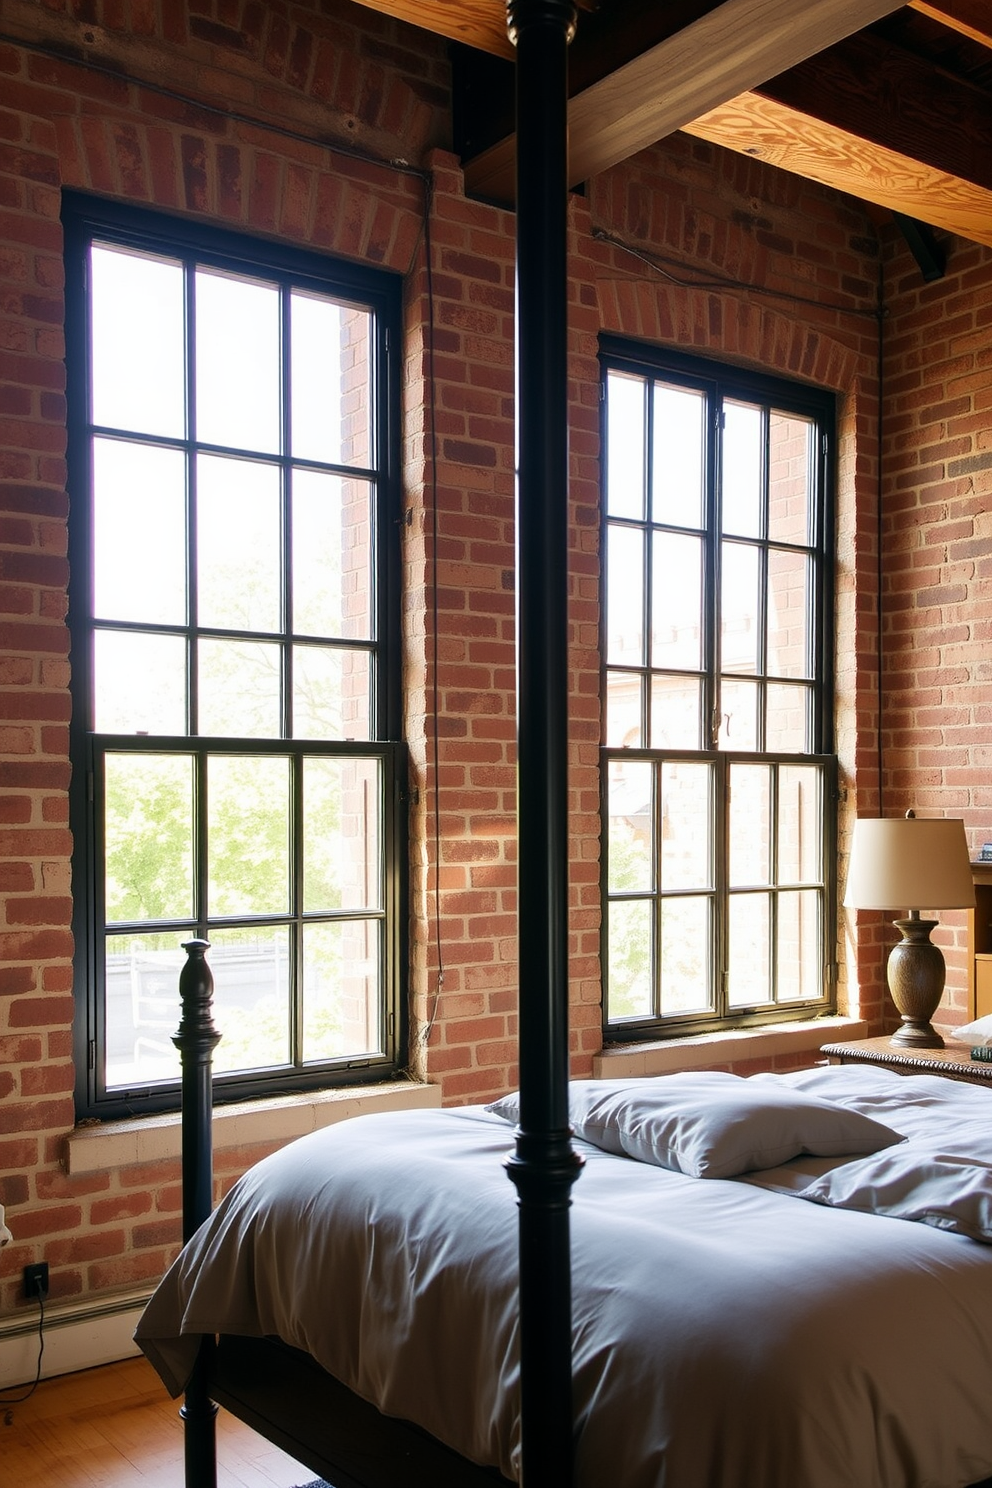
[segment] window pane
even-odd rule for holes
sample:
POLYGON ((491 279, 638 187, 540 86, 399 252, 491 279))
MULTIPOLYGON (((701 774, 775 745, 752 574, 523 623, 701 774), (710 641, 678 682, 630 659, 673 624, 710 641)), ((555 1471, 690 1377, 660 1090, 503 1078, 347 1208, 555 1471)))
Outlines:
POLYGON ((190 755, 122 754, 110 753, 105 756, 105 880, 106 920, 110 922, 191 918, 193 910, 193 769, 190 755))
POLYGON ((304 927, 303 1006, 303 1059, 307 1062, 380 1053, 383 1043, 379 1017, 380 935, 378 922, 358 919, 325 924, 311 924, 304 927))
POLYGON ((214 1056, 214 1067, 217 1073, 259 1069, 290 1062, 289 1031, 289 931, 284 927, 246 927, 242 929, 211 929, 209 960, 214 978, 214 1019, 222 1036, 214 1056))
POLYGON ((778 882, 783 883, 815 883, 821 879, 823 815, 823 774, 819 767, 797 765, 779 767, 777 824, 778 836, 778 882))
POLYGON ((779 1002, 815 1000, 823 996, 820 926, 820 911, 821 897, 817 891, 781 893, 778 898, 777 997, 779 1002))
POLYGON ((730 1007, 738 1008, 767 1004, 771 1000, 770 979, 770 899, 768 894, 731 895, 729 903, 728 984, 730 1007))
POLYGON ((296 634, 363 640, 373 637, 372 591, 371 491, 368 483, 309 471, 296 471, 293 478, 292 515, 293 599, 293 627, 296 634))
POLYGON ((644 741, 641 736, 641 676, 634 672, 610 671, 606 675, 606 744, 610 747, 641 747, 644 741))
POLYGON ((177 981, 187 958, 180 944, 185 937, 174 931, 157 934, 107 935, 105 944, 106 1082, 109 1089, 125 1089, 179 1078, 181 1071, 179 1052, 172 1042, 182 1013, 177 981))
POLYGON ((771 540, 803 546, 812 541, 809 484, 812 462, 814 426, 809 420, 772 410, 769 420, 769 502, 768 535, 771 540))
POLYGON ((702 544, 699 538, 661 532, 654 534, 653 546, 652 599, 652 666, 657 668, 697 670, 701 667, 703 630, 702 621, 702 544))
POLYGON ((199 645, 199 733, 206 736, 274 738, 281 737, 281 705, 280 648, 274 644, 203 639, 199 645))
POLYGON ((713 770, 709 764, 666 761, 662 766, 662 810, 661 885, 664 890, 710 888, 712 883, 711 851, 713 770))
POLYGON ((645 512, 644 486, 645 480, 644 440, 645 436, 645 382, 642 378, 611 371, 608 375, 607 485, 606 502, 608 515, 642 520, 645 512))
POLYGON ((365 741, 371 737, 371 657, 369 651, 307 645, 293 648, 293 737, 326 740, 343 739, 365 741))
POLYGON ((752 682, 724 678, 721 682, 720 726, 718 743, 720 748, 735 751, 752 751, 758 748, 757 718, 758 696, 758 685, 752 682))
POLYGON ((760 407, 728 401, 724 403, 724 421, 722 439, 722 532, 739 536, 756 537, 761 535, 761 506, 763 471, 762 411, 760 407))
POLYGON ((92 330, 92 406, 94 424, 148 434, 180 438, 185 434, 184 278, 181 264, 113 247, 93 244, 90 279, 92 330))
POLYGON ((723 672, 756 674, 759 668, 759 550, 754 546, 724 542, 721 547, 721 663, 723 672))
POLYGON ((212 755, 207 760, 208 909, 210 917, 285 913, 290 907, 289 877, 290 859, 290 764, 285 756, 240 756, 212 755))
POLYGON ((811 689, 804 685, 769 684, 766 690, 766 748, 769 752, 794 753, 804 753, 810 750, 809 738, 811 689))
POLYGON ((701 679, 694 677, 654 675, 651 680, 651 744, 652 748, 695 749, 702 747, 701 734, 702 716, 701 679))
POLYGON ((367 312, 314 295, 294 292, 290 300, 291 334, 291 424, 292 452, 295 458, 326 463, 368 466, 371 462, 370 452, 371 392, 371 317, 367 312))
POLYGON ((348 909, 379 909, 382 904, 382 883, 380 819, 382 794, 379 761, 366 759, 310 758, 304 761, 304 910, 308 912, 348 909))
POLYGON ((652 861, 653 826, 653 769, 649 763, 613 759, 610 765, 609 791, 609 892, 649 891, 654 887, 652 861))
POLYGON ((729 838, 729 880, 732 886, 768 884, 771 880, 771 767, 764 765, 747 765, 734 762, 730 772, 729 838))
POLYGON ((94 638, 94 727, 97 732, 184 735, 187 731, 186 646, 182 637, 122 631, 96 631, 94 638))
POLYGON ((710 898, 701 896, 666 898, 662 904, 661 1009, 663 1016, 709 1011, 712 1007, 710 965, 710 898))
POLYGON ((644 663, 644 535, 642 530, 611 525, 609 529, 607 559, 607 659, 612 663, 638 666, 644 663))
POLYGON ((195 323, 197 438, 205 443, 274 454, 280 450, 280 297, 276 287, 200 268, 196 273, 196 319, 195 323))
POLYGON ((185 462, 179 451, 98 438, 93 443, 93 533, 94 615, 100 618, 182 626, 186 621, 186 515, 185 462))
POLYGON ((654 418, 652 474, 652 516, 654 521, 682 527, 700 528, 703 524, 703 486, 706 400, 699 392, 658 383, 654 390, 654 418))
POLYGON ((650 900, 610 902, 608 909, 608 1007, 610 1022, 649 1017, 653 1014, 652 977, 652 922, 653 906, 650 900))
POLYGON ((770 548, 768 555, 767 606, 767 674, 779 677, 805 678, 810 676, 809 616, 811 612, 808 591, 808 562, 805 554, 770 548))
POLYGON ((198 617, 200 625, 234 630, 279 631, 281 624, 281 531, 279 473, 276 466, 203 455, 197 460, 197 531, 198 617))

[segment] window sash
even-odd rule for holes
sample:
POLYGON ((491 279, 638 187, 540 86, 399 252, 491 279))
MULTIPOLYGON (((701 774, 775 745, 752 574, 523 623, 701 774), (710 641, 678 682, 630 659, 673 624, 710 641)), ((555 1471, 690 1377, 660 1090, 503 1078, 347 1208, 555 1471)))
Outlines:
POLYGON ((790 1013, 812 1016, 829 1006, 832 991, 831 932, 834 910, 831 874, 836 766, 835 757, 729 753, 722 751, 676 753, 627 749, 602 751, 604 1024, 610 1036, 651 1037, 662 1023, 674 1033, 698 1032, 726 1020, 769 1021, 790 1013), (744 772, 763 777, 763 809, 745 808, 734 822, 734 799, 747 790, 744 772), (805 791, 797 807, 796 775, 805 791))
MULTIPOLYGON (((386 1076, 401 1064, 405 1025, 400 985, 404 847, 400 797, 405 755, 396 739, 399 719, 398 367, 400 288, 396 277, 331 262, 317 255, 66 193, 70 426, 70 471, 76 516, 70 535, 74 699, 72 819, 75 839, 77 984, 87 990, 76 1020, 77 1106, 82 1116, 171 1108, 179 1101, 166 1029, 153 1027, 154 1057, 136 1061, 109 1053, 108 991, 124 1009, 123 972, 156 985, 146 1011, 155 1025, 170 959, 165 941, 215 937, 215 1006, 233 1001, 219 967, 237 968, 244 987, 264 965, 284 1025, 266 1043, 241 1010, 246 1037, 219 1048, 215 1068, 223 1099, 386 1076), (146 913, 104 883, 108 771, 115 794, 154 759, 178 761, 190 780, 178 793, 190 806, 180 900, 146 913), (363 793, 377 889, 374 903, 316 907, 305 901, 307 834, 301 779, 361 768, 379 784, 363 793), (235 871, 219 897, 210 844, 210 774, 247 783, 253 801, 265 778, 290 782, 262 812, 265 831, 285 836, 282 900, 237 895, 235 871), (171 308, 157 323, 155 297, 137 295, 127 314, 151 321, 138 335, 122 314, 108 335, 131 346, 136 385, 160 375, 142 343, 156 328, 182 397, 141 397, 111 380, 91 332, 90 306, 119 268, 162 264, 171 308), (240 348, 211 324, 211 298, 251 299, 231 333, 240 348), (312 397, 307 369, 322 370, 326 346, 343 351, 318 380, 332 399, 312 397), (128 572, 115 547, 120 530, 140 555, 128 572), (351 994, 327 989, 346 954, 351 994), (251 358, 253 337, 267 348, 258 376, 251 358), (93 242, 108 246, 105 263, 89 256, 93 242), (108 983, 108 945, 117 983, 108 983)), ((162 770, 164 795, 178 795, 170 770, 162 770)))
MULTIPOLYGON (((389 982, 395 975, 400 884, 396 869, 399 786, 406 755, 401 745, 298 745, 281 741, 149 738, 138 747, 130 736, 93 736, 92 828, 95 935, 91 937, 97 1047, 108 1051, 92 1072, 98 1101, 167 1098, 179 1079, 178 1057, 170 1042, 179 1017, 178 978, 186 939, 207 939, 215 950, 207 957, 215 976, 215 1019, 224 1036, 215 1056, 215 1080, 222 1095, 249 1084, 256 1093, 320 1071, 323 1078, 388 1071, 397 1051, 389 982), (116 762, 154 768, 161 760, 174 765, 185 778, 190 804, 187 838, 184 811, 172 827, 183 839, 174 858, 185 857, 188 906, 172 901, 155 913, 108 901, 106 885, 113 872, 109 801, 116 762), (259 863, 263 878, 276 881, 275 904, 245 889, 243 902, 232 902, 222 868, 242 847, 237 824, 226 836, 212 807, 211 780, 215 766, 234 765, 234 779, 216 788, 245 787, 237 766, 265 762, 286 779, 286 793, 266 822, 265 771, 255 785, 257 831, 284 838, 285 863, 272 870, 282 845, 269 843, 259 863), (333 989, 322 996, 323 1010, 313 1011, 306 970, 313 959, 308 944, 336 937, 370 945, 371 966, 356 969, 354 949, 336 1001, 333 989), (285 977, 282 1036, 273 1026, 272 986, 260 987, 257 972, 231 984, 225 971, 238 940, 277 945, 285 977), (328 769, 353 780, 342 791, 341 818, 322 841, 309 828, 303 798, 315 784, 307 774, 328 769), (265 1066, 235 1064, 237 1043, 258 1050, 260 1033, 251 1038, 251 1022, 265 1018, 273 1053, 265 1066), (121 989, 121 962, 126 952, 143 961, 152 992, 121 989), (338 872, 352 847, 352 875, 338 872), (140 1048, 141 1058, 122 1049, 127 1040, 140 1048), (366 987, 354 989, 363 974, 366 987)), ((176 770, 165 771, 165 787, 176 780, 176 770)), ((118 795, 132 782, 123 774, 118 795)))
MULTIPOLYGON (((833 995, 832 929, 835 912, 829 865, 834 837, 835 761, 826 748, 832 735, 832 510, 829 462, 830 396, 769 377, 741 373, 669 352, 653 354, 604 337, 603 684, 603 930, 604 1026, 606 1038, 654 1037, 803 1015, 829 1008, 833 995), (818 783, 817 870, 799 883, 788 876, 735 881, 732 795, 746 795, 747 768, 765 771, 773 798, 795 770, 812 770, 818 783), (676 888, 669 882, 672 839, 664 840, 661 817, 662 780, 677 765, 688 780, 695 769, 707 782, 706 873, 676 888), (627 774, 630 801, 648 783, 632 820, 609 808, 617 771, 627 774)), ((699 820, 688 826, 690 855, 700 851, 699 820)), ((776 847, 776 816, 766 820, 769 850, 776 847)))

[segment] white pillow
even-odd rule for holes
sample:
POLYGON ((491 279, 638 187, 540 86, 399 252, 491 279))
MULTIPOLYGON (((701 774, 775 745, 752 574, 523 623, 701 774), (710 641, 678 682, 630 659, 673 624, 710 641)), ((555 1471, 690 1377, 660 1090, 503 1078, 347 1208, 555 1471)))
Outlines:
POLYGON ((986 1121, 958 1124, 950 1135, 913 1138, 890 1150, 847 1163, 814 1180, 796 1195, 820 1204, 919 1222, 992 1245, 992 1130, 986 1121))
MULTIPOLYGON (((647 1079, 572 1082, 569 1087, 570 1120, 575 1135, 607 1151, 697 1177, 730 1178, 751 1170, 774 1167, 804 1153, 828 1156, 868 1154, 904 1140, 898 1133, 865 1115, 785 1086, 757 1083, 727 1072, 683 1072, 647 1079)), ((519 1093, 492 1102, 486 1109, 515 1123, 519 1117, 519 1093)))
POLYGON ((951 1030, 952 1037, 957 1041, 963 1042, 973 1046, 983 1046, 992 1044, 992 1015, 987 1015, 965 1025, 957 1027, 951 1030))

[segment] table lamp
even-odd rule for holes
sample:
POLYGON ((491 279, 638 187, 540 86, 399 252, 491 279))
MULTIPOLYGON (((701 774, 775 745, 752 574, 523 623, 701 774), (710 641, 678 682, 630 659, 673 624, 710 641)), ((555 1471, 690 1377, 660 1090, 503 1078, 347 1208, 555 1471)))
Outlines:
POLYGON ((903 1024, 890 1040, 895 1046, 943 1047, 944 1040, 930 1024, 943 992, 945 973, 944 955, 929 939, 937 920, 921 919, 919 905, 929 910, 973 907, 976 901, 963 820, 946 818, 920 819, 910 810, 904 818, 858 819, 855 824, 844 906, 861 909, 907 909, 909 917, 892 921, 903 937, 890 953, 887 968, 888 987, 903 1024))

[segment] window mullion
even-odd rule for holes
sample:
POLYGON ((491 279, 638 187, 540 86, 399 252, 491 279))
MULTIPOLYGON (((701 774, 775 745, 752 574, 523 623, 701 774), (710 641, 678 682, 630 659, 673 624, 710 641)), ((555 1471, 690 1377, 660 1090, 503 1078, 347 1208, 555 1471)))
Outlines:
POLYGON ((280 522, 281 566, 281 590, 280 603, 283 637, 281 675, 282 699, 281 713, 283 736, 288 739, 293 737, 293 668, 294 656, 292 642, 294 627, 292 595, 292 483, 293 469, 291 453, 292 335, 291 288, 284 284, 280 298, 281 316, 281 363, 280 376, 281 398, 280 522))
POLYGON ((187 592, 187 726, 191 735, 199 733, 199 656, 198 639, 199 599, 198 568, 196 404, 196 276, 195 263, 188 261, 184 264, 186 313, 186 448, 187 592))
POLYGON ((729 757, 724 753, 716 753, 713 760, 714 777, 713 868, 714 905, 713 952, 715 958, 713 982, 714 986, 714 1011, 719 1018, 727 1016, 729 993, 729 845, 730 787, 729 757))
POLYGON ((201 938, 208 939, 209 907, 208 887, 210 881, 209 866, 209 845, 207 825, 209 804, 208 783, 208 756, 205 750, 193 749, 194 771, 194 914, 197 924, 197 933, 201 938))
POLYGON ((722 436, 723 422, 722 401, 717 390, 712 391, 713 404, 708 424, 705 478, 705 516, 704 549, 706 556, 704 615, 706 630, 704 638, 704 656, 707 726, 703 743, 706 749, 716 749, 720 730, 721 688, 720 684, 722 607, 720 593, 721 571, 721 554, 720 549, 722 521, 721 497, 722 477, 722 436))
POLYGON ((653 380, 646 378, 644 382, 644 441, 642 451, 642 488, 641 527, 643 545, 642 554, 642 651, 640 661, 642 672, 641 697, 641 738, 647 745, 653 743, 651 728, 652 722, 652 710, 653 602, 653 534, 651 484, 651 473, 653 460, 654 414, 653 380))
POLYGON ((292 923, 290 946, 290 986, 292 994, 289 1000, 290 1035, 290 1060, 294 1067, 301 1068, 303 1063, 304 988, 303 984, 305 967, 303 938, 304 884, 304 840, 303 823, 304 801, 304 759, 301 752, 295 750, 291 756, 291 823, 292 841, 290 845, 293 867, 291 885, 292 899, 291 903, 292 923))

